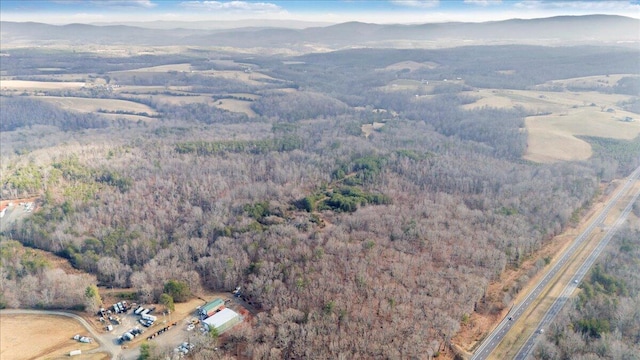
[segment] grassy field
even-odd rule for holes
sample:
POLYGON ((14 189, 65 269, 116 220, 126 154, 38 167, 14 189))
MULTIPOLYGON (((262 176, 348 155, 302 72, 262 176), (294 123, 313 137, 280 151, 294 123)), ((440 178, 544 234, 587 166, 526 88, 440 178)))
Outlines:
POLYGON ((85 86, 85 82, 72 82, 50 81, 52 82, 44 81, 35 81, 13 80, 0 80, 0 89, 8 91, 11 90, 21 91, 22 90, 51 90, 74 89, 79 89, 85 86))
POLYGON ((233 112, 239 112, 244 113, 250 117, 254 117, 258 115, 252 110, 250 101, 246 101, 234 99, 221 99, 213 104, 218 108, 226 110, 233 112))
POLYGON ((191 65, 188 63, 180 63, 178 64, 172 64, 141 68, 131 70, 119 71, 113 73, 123 72, 121 73, 134 72, 150 72, 163 73, 171 71, 186 72, 191 72, 191 65))
POLYGON ((527 117, 525 122, 528 133, 528 147, 524 157, 529 160, 539 162, 550 162, 566 160, 584 160, 589 158, 592 154, 590 145, 575 136, 580 135, 594 136, 630 140, 634 138, 640 134, 640 122, 623 122, 619 120, 623 116, 633 115, 623 112, 618 112, 614 114, 604 112, 592 107, 569 110, 565 113, 531 117, 527 117))
POLYGON ((196 93, 192 93, 188 96, 178 96, 161 94, 157 95, 135 94, 128 94, 124 96, 133 100, 138 99, 147 99, 151 98, 155 102, 163 104, 173 105, 192 104, 196 103, 213 104, 213 99, 211 95, 200 95, 196 93))
POLYGON ((146 105, 130 101, 114 99, 81 98, 77 97, 66 97, 40 96, 37 99, 51 103, 64 109, 72 110, 82 112, 98 112, 100 109, 108 112, 114 112, 118 111, 138 113, 146 113, 150 115, 157 115, 156 111, 150 107, 146 105))
POLYGON ((433 89, 434 82, 429 82, 429 84, 423 83, 421 81, 406 79, 400 79, 392 81, 386 85, 379 88, 380 90, 387 91, 403 91, 405 90, 429 92, 433 89))
POLYGON ((602 107, 618 109, 616 103, 628 99, 630 96, 614 94, 606 94, 595 92, 556 92, 524 90, 506 90, 482 89, 468 94, 478 98, 478 100, 472 103, 463 106, 463 108, 468 109, 480 108, 486 106, 501 108, 511 108, 515 106, 521 106, 528 111, 543 113, 550 112, 563 112, 573 107, 583 107, 592 105, 598 110, 602 110, 602 107))
MULTIPOLYGON (((162 95, 143 95, 131 94, 126 96, 132 99, 147 99, 151 98, 154 102, 165 104, 174 105, 195 104, 200 103, 214 106, 227 111, 244 113, 250 117, 254 117, 258 115, 251 109, 251 101, 240 100, 236 99, 226 99, 214 100, 211 95, 202 95, 192 92, 193 96, 176 96, 160 94, 162 95)), ((260 98, 259 96, 250 94, 230 94, 234 96, 243 97, 254 99, 260 98)))
POLYGON ((404 69, 408 69, 411 71, 422 69, 422 68, 433 69, 437 68, 439 65, 433 62, 427 62, 421 63, 413 61, 404 61, 392 64, 384 68, 384 70, 395 71, 399 71, 404 69))
MULTIPOLYGON (((27 359, 50 359, 67 358, 70 351, 79 349, 83 352, 99 347, 97 343, 84 344, 72 339, 75 334, 88 335, 86 329, 79 323, 73 319, 56 316, 26 315, 0 315, 0 358, 16 360, 27 359)), ((81 355, 76 359, 102 359, 104 354, 81 355)))
MULTIPOLYGON (((637 114, 626 112, 617 105, 620 101, 627 100, 630 96, 592 92, 558 92, 523 90, 505 90, 481 89, 472 94, 479 99, 475 102, 462 107, 466 109, 475 109, 485 106, 508 109, 518 106, 530 113, 536 113, 545 115, 527 117, 525 122, 528 133, 528 147, 524 159, 543 163, 559 161, 588 159, 592 154, 591 145, 575 136, 581 135, 630 140, 640 135, 640 121, 628 122, 619 121, 625 117, 640 118, 637 114)), ((605 79, 613 81, 623 75, 606 77, 589 77, 589 81, 597 81, 605 79)), ((562 83, 571 83, 577 79, 565 79, 562 83)))
POLYGON ((270 81, 277 81, 277 79, 261 73, 257 72, 248 72, 232 70, 217 71, 215 70, 209 70, 205 71, 199 71, 198 74, 235 80, 244 82, 250 85, 259 85, 263 84, 265 80, 270 81))
POLYGON ((143 94, 156 93, 160 93, 168 91, 176 93, 182 93, 189 94, 194 89, 190 86, 152 86, 130 85, 122 85, 114 89, 114 92, 119 93, 143 94))
POLYGON ((360 127, 365 137, 368 138, 373 132, 375 130, 382 129, 380 128, 384 127, 385 123, 378 122, 374 122, 371 124, 364 124, 360 127))
POLYGON ((620 79, 626 76, 630 76, 630 74, 612 74, 610 75, 603 75, 583 77, 549 81, 543 85, 570 87, 597 87, 612 86, 616 84, 620 79))

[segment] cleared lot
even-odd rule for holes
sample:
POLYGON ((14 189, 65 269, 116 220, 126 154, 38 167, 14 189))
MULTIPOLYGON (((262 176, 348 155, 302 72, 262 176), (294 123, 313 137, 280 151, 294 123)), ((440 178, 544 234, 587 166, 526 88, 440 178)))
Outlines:
POLYGON ((37 99, 51 103, 62 108, 82 112, 96 112, 100 111, 115 112, 119 112, 146 113, 151 116, 157 115, 157 111, 146 105, 130 101, 115 99, 82 98, 78 97, 66 97, 44 96, 39 96, 37 99))
POLYGON ((103 354, 84 354, 85 352, 99 347, 98 343, 84 344, 72 339, 75 334, 88 335, 87 330, 75 320, 59 316, 39 315, 15 315, 1 314, 0 319, 0 358, 17 360, 26 359, 36 359, 45 358, 49 359, 68 358, 69 352, 78 349, 82 350, 83 354, 75 359, 103 359, 107 357, 103 354))
POLYGON ((85 86, 85 82, 55 82, 35 81, 13 80, 0 80, 0 88, 3 90, 47 90, 70 89, 79 89, 85 86))

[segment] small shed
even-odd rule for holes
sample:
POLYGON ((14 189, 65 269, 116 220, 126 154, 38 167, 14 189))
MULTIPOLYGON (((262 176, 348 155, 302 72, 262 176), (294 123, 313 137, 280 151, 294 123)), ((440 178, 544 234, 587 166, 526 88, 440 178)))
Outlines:
POLYGON ((222 310, 202 321, 210 328, 212 327, 216 329, 219 334, 231 328, 242 321, 242 319, 239 314, 230 309, 226 308, 222 310))
POLYGON ((224 302, 222 299, 218 298, 206 304, 199 309, 199 315, 204 318, 211 316, 224 307, 224 302))

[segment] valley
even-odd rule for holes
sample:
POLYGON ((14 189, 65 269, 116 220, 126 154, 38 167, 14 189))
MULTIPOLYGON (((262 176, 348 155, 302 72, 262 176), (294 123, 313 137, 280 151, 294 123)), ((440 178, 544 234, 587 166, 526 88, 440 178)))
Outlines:
MULTIPOLYGON (((504 45, 505 39, 486 40, 482 45, 382 48, 358 38, 329 41, 321 33, 332 29, 297 31, 297 41, 272 39, 274 51, 252 46, 268 31, 255 30, 253 41, 240 32, 210 39, 194 29, 177 30, 165 37, 141 30, 138 37, 120 45, 97 46, 94 40, 37 24, 18 42, 21 26, 3 23, 2 73, 0 77, 2 206, 32 198, 34 210, 3 218, 0 246, 3 308, 45 308, 94 314, 102 302, 131 301, 181 312, 213 294, 242 293, 232 301, 247 309, 244 324, 222 335, 213 333, 189 356, 195 359, 224 358, 468 358, 478 343, 546 270, 550 262, 606 201, 624 177, 640 165, 639 83, 636 48, 605 43, 541 46, 525 41, 504 45), (48 40, 27 40, 41 29, 50 29, 48 40), (247 39, 243 46, 232 46, 231 39, 247 39), (80 43, 73 49, 57 38, 80 43)), ((154 359, 174 350, 158 342, 135 341, 131 348, 154 359)), ((387 44, 397 39, 378 35, 374 44, 387 44)), ((105 28, 86 24, 94 34, 104 34, 105 28)), ((403 41, 430 41, 411 37, 406 28, 403 41)), ((360 31, 366 27, 354 23, 342 25, 360 31)), ((633 352, 635 344, 619 350, 633 352)))

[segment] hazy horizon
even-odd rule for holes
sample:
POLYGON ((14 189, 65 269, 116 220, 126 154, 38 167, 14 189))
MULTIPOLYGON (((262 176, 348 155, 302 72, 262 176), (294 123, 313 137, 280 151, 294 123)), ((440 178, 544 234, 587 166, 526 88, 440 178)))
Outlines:
POLYGON ((231 21, 263 23, 270 21, 311 22, 315 25, 339 23, 353 21, 384 24, 407 24, 445 22, 477 22, 494 21, 518 18, 523 19, 602 14, 640 18, 640 2, 636 0, 624 1, 569 1, 529 0, 513 1, 491 0, 467 0, 445 1, 432 0, 346 1, 184 1, 175 0, 167 1, 150 0, 26 1, 4 0, 0 5, 0 20, 5 21, 25 22, 29 21, 60 25, 74 23, 105 24, 169 22, 216 22, 227 23, 231 21))

